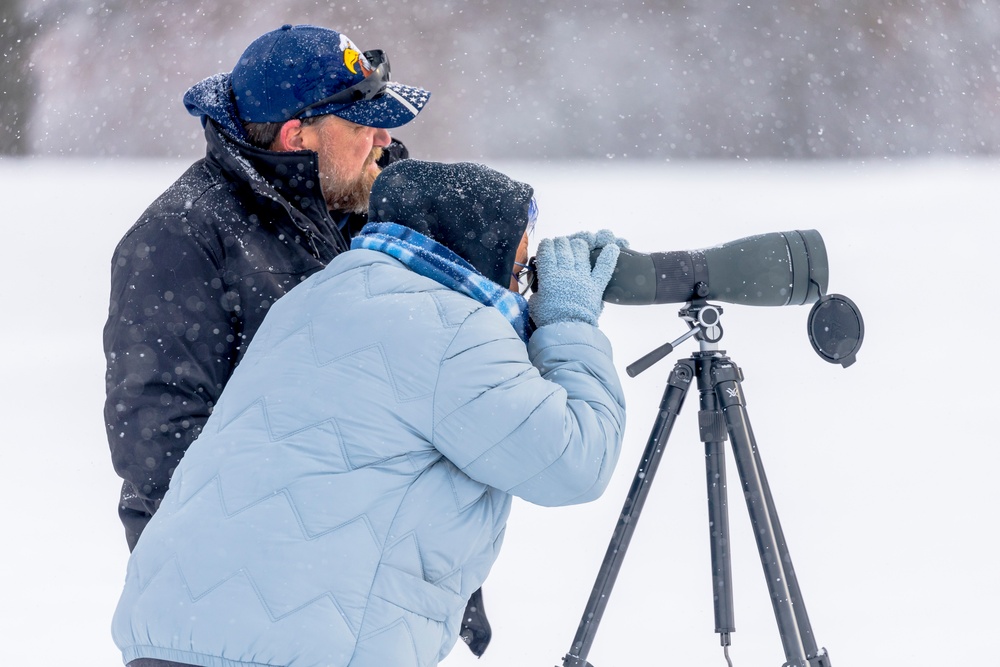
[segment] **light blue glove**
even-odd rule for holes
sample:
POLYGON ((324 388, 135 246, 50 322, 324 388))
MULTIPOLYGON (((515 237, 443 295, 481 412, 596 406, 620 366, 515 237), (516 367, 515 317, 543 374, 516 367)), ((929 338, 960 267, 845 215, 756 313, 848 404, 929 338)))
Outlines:
POLYGON ((590 251, 614 244, 623 249, 629 248, 629 242, 625 239, 616 237, 612 230, 603 229, 596 233, 583 231, 572 234, 569 238, 573 239, 578 238, 587 241, 590 251))
POLYGON ((535 325, 540 327, 559 322, 572 321, 584 322, 596 326, 598 318, 603 308, 602 296, 613 274, 620 252, 620 247, 614 243, 606 244, 592 269, 590 261, 591 250, 588 241, 583 238, 558 237, 554 239, 541 239, 536 253, 537 291, 529 298, 529 314, 535 325))

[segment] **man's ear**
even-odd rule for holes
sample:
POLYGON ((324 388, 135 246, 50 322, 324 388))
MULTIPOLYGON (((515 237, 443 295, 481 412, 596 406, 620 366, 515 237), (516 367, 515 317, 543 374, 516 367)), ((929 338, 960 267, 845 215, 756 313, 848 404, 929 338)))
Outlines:
POLYGON ((303 135, 304 127, 300 119, 293 119, 286 122, 282 125, 276 138, 272 146, 272 151, 283 152, 287 152, 304 150, 303 135))

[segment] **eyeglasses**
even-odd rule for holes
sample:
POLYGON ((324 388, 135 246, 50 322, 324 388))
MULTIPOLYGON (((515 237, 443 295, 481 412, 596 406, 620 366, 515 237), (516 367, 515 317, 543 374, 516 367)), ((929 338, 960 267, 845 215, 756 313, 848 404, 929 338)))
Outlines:
POLYGON ((375 99, 383 94, 390 79, 390 65, 388 57, 382 49, 364 51, 363 55, 374 68, 362 81, 336 93, 304 107, 294 114, 293 118, 298 118, 312 109, 332 104, 348 104, 375 99))
POLYGON ((518 292, 524 297, 533 286, 535 282, 535 266, 534 257, 526 264, 515 261, 515 266, 520 268, 516 271, 511 273, 516 280, 518 285, 518 292))
MULTIPOLYGON (((518 286, 518 291, 523 297, 532 288, 535 282, 535 262, 533 257, 527 264, 520 263, 515 261, 515 267, 521 267, 516 271, 512 272, 512 276, 516 279, 518 286)), ((530 237, 534 230, 538 217, 538 203, 533 195, 529 201, 528 210, 526 232, 530 237)))

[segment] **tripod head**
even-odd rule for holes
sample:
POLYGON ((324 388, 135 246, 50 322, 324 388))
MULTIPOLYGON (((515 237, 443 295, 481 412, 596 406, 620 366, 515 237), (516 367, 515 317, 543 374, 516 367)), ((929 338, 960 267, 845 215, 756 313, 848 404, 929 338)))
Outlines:
POLYGON ((688 323, 689 329, 694 332, 693 337, 700 342, 703 351, 716 348, 723 335, 723 329, 721 323, 722 307, 703 300, 697 300, 689 303, 678 312, 678 316, 688 323))
POLYGON ((687 332, 678 338, 655 349, 627 367, 626 372, 630 377, 634 377, 643 372, 669 354, 680 344, 691 337, 698 339, 704 351, 717 349, 717 345, 723 335, 723 329, 720 321, 723 310, 721 306, 711 304, 701 298, 688 303, 678 311, 678 316, 687 323, 689 328, 687 332))
MULTIPOLYGON (((840 364, 845 368, 853 364, 864 337, 864 323, 858 307, 846 296, 835 294, 822 296, 815 302, 809 314, 807 330, 811 344, 818 355, 827 362, 840 364)), ((626 368, 627 375, 633 378, 672 352, 679 344, 692 337, 699 341, 702 351, 718 350, 718 342, 724 337, 721 323, 722 307, 708 302, 703 299, 697 299, 689 302, 678 311, 678 316, 688 324, 689 330, 682 336, 653 350, 626 368)))

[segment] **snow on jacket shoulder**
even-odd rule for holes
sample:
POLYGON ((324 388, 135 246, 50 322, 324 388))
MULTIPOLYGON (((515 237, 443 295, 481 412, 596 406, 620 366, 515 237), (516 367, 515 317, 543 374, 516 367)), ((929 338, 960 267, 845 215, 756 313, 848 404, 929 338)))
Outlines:
POLYGON ((466 600, 483 583, 499 550, 513 494, 543 505, 562 505, 595 499, 606 487, 618 456, 624 424, 624 402, 607 339, 591 325, 571 323, 538 328, 527 347, 499 312, 414 273, 390 257, 370 250, 351 250, 274 304, 201 434, 179 465, 163 502, 134 551, 112 629, 126 661, 144 656, 198 665, 434 666, 455 644, 466 600))

